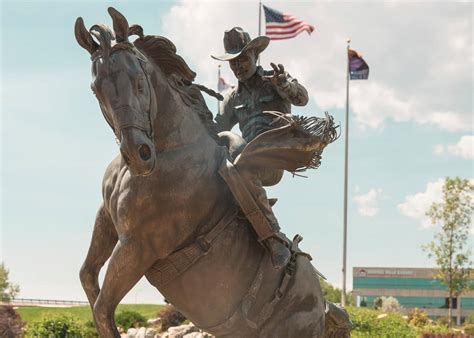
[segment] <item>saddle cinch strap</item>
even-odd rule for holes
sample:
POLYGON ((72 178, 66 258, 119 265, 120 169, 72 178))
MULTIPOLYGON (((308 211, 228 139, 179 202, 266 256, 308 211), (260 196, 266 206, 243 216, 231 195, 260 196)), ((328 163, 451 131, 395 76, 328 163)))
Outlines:
POLYGON ((236 222, 237 210, 232 209, 205 235, 198 236, 195 242, 175 252, 163 259, 158 260, 152 267, 149 272, 155 281, 155 286, 158 287, 164 286, 179 276, 191 267, 197 260, 206 255, 211 247, 213 241, 230 225, 236 222))

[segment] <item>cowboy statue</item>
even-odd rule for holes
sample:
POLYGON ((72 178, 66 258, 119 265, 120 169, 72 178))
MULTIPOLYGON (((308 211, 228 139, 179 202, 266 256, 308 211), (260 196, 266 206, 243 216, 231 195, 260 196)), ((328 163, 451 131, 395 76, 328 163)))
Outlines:
MULTIPOLYGON (((261 134, 280 125, 275 123, 275 116, 266 112, 274 111, 283 114, 291 114, 291 105, 304 106, 308 101, 308 95, 306 89, 287 73, 281 64, 277 66, 271 62, 272 71, 265 71, 261 66, 257 66, 258 55, 269 45, 269 37, 261 36, 252 40, 247 32, 237 26, 224 33, 224 42, 225 54, 218 56, 211 56, 216 60, 229 61, 229 65, 238 81, 238 85, 226 93, 220 107, 220 113, 216 116, 215 120, 222 131, 229 131, 238 123, 243 139, 248 143, 261 134)), ((270 251, 274 268, 280 268, 287 264, 291 256, 286 236, 280 232, 280 228, 271 208, 273 200, 269 201, 263 186, 274 185, 280 181, 283 173, 281 169, 261 169, 257 172, 245 171, 240 173, 247 187, 267 220, 266 224, 270 225, 271 231, 263 231, 256 229, 257 234, 266 233, 269 237, 260 239, 270 251)), ((252 223, 255 228, 262 227, 262 225, 252 223)))

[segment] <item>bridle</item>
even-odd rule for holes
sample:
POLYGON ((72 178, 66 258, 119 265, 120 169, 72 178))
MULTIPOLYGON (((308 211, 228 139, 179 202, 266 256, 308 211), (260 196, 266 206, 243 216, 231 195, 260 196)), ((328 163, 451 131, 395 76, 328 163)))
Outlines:
MULTIPOLYGON (((156 96, 154 92, 149 73, 146 66, 150 64, 146 57, 136 48, 130 42, 125 42, 114 45, 110 54, 116 51, 125 49, 133 53, 136 58, 145 77, 150 97, 148 107, 145 116, 134 108, 128 105, 119 107, 114 109, 114 113, 121 115, 120 124, 116 127, 109 117, 99 99, 98 100, 102 115, 113 131, 115 135, 116 142, 119 146, 120 144, 121 131, 126 128, 135 128, 144 131, 151 140, 153 140, 154 134, 152 121, 154 120, 156 112, 156 96)), ((93 64, 100 57, 100 53, 94 53, 91 57, 93 64)))

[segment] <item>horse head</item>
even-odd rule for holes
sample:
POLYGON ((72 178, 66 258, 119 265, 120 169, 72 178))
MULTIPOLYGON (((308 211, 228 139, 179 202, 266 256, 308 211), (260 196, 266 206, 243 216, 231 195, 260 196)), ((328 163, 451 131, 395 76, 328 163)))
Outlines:
POLYGON ((132 34, 143 35, 141 27, 135 25, 130 27, 125 17, 112 7, 107 9, 113 20, 113 31, 105 25, 93 25, 88 32, 84 25, 82 18, 77 18, 75 26, 75 34, 77 42, 91 54, 92 64, 92 80, 91 87, 98 100, 104 117, 112 129, 120 145, 120 152, 132 175, 144 176, 150 174, 155 167, 156 157, 155 145, 153 141, 153 132, 152 115, 156 108, 156 99, 150 77, 153 68, 146 56, 128 41, 128 36, 132 34))

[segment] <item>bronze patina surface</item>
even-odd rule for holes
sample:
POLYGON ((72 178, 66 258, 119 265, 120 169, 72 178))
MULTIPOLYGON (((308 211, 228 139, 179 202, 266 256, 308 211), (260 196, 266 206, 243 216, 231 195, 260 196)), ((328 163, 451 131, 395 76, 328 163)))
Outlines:
POLYGON ((313 166, 323 148, 334 139, 335 134, 332 119, 307 119, 278 114, 279 126, 257 136, 243 150, 238 158, 232 159, 217 135, 218 129, 200 91, 216 94, 193 82, 195 74, 177 53, 174 44, 164 37, 145 35, 139 25, 129 25, 125 17, 113 8, 108 8, 113 21, 113 30, 105 25, 94 25, 87 31, 81 17, 76 20, 75 35, 78 43, 90 53, 92 62, 92 87, 105 119, 113 130, 119 143, 120 153, 106 169, 102 185, 103 201, 98 210, 88 254, 80 272, 80 279, 91 306, 100 337, 120 337, 114 322, 114 311, 127 292, 144 276, 177 308, 197 326, 219 337, 342 337, 347 334, 349 322, 340 309, 326 304, 322 295, 317 273, 308 256, 298 249, 299 236, 289 243, 292 257, 287 265, 279 269, 274 268, 268 251, 261 243, 249 220, 258 221, 255 199, 238 177, 239 172, 257 172, 265 168, 294 171, 300 168, 313 166), (99 285, 98 274, 107 259, 109 261, 103 284, 99 285), (129 35, 139 35, 133 43, 129 41, 129 35))

